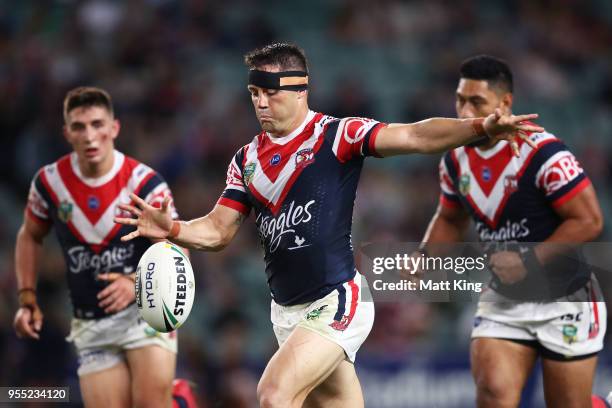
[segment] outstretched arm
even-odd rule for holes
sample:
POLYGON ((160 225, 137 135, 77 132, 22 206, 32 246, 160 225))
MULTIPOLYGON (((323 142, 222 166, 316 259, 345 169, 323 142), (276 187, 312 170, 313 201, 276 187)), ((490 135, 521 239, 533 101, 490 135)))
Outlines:
POLYGON ((221 205, 216 205, 210 213, 203 217, 188 221, 172 221, 170 207, 170 199, 166 198, 162 204, 161 208, 156 208, 148 204, 136 195, 132 194, 130 196, 136 206, 121 204, 119 208, 130 213, 137 218, 115 218, 115 222, 126 225, 134 225, 137 229, 121 238, 124 242, 140 236, 147 237, 151 239, 167 239, 183 247, 199 250, 214 251, 219 251, 229 244, 237 232, 245 216, 237 210, 221 205))
POLYGON ((488 137, 498 140, 509 140, 512 144, 513 151, 517 154, 518 150, 515 138, 519 137, 524 139, 535 149, 535 145, 521 132, 542 132, 543 128, 532 124, 523 122, 537 118, 538 114, 520 115, 503 115, 499 109, 485 118, 471 119, 434 118, 410 124, 392 124, 380 130, 375 141, 375 150, 383 157, 402 154, 419 153, 438 153, 488 137))

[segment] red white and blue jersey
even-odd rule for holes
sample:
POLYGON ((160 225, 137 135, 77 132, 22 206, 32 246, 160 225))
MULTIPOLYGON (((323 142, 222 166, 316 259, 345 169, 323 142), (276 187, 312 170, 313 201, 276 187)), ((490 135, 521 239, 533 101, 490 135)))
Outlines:
MULTIPOLYGON (((131 217, 118 208, 119 203, 132 203, 128 195, 133 192, 150 204, 159 207, 166 196, 171 196, 170 189, 161 176, 149 167, 115 150, 113 168, 104 176, 97 178, 87 178, 83 176, 78 166, 76 153, 69 154, 39 170, 32 181, 26 209, 27 216, 36 222, 53 224, 66 261, 68 284, 75 317, 88 319, 105 317, 105 313, 98 305, 97 293, 108 284, 97 279, 97 274, 109 272, 130 273, 135 271, 141 256, 151 243, 148 239, 139 237, 128 242, 120 242, 120 236, 132 231, 133 227, 114 223, 113 217, 118 216, 131 217)), ((173 208, 173 218, 179 217, 173 208)))
POLYGON ((373 146, 378 132, 384 124, 365 118, 349 118, 339 119, 310 111, 305 120, 294 132, 282 138, 272 138, 264 132, 256 136, 251 143, 239 149, 229 164, 227 176, 227 185, 218 203, 237 210, 246 215, 254 208, 258 233, 265 251, 266 271, 271 293, 276 303, 283 305, 303 304, 321 298, 335 289, 343 290, 342 284, 352 279, 356 274, 351 239, 352 216, 357 185, 365 156, 377 156, 373 146))
MULTIPOLYGON (((452 208, 462 206, 469 212, 475 223, 476 231, 481 242, 528 242, 535 243, 545 241, 563 221, 554 209, 567 202, 591 184, 587 176, 575 157, 560 140, 546 132, 529 134, 529 138, 538 146, 534 149, 523 140, 519 141, 520 157, 514 157, 509 142, 501 141, 490 150, 481 150, 477 147, 463 146, 446 153, 440 163, 439 170, 441 191, 440 205, 452 208)), ((555 280, 567 282, 577 278, 576 274, 585 275, 586 271, 574 268, 570 273, 556 272, 555 280)))

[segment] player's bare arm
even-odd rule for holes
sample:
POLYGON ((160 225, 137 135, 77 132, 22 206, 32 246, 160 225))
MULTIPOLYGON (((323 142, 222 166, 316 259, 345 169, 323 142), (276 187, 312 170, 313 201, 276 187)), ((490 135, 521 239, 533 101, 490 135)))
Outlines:
POLYGON ((191 249, 213 251, 219 251, 229 244, 237 232, 244 218, 240 212, 226 206, 216 205, 210 213, 203 217, 184 222, 173 221, 169 207, 170 200, 166 199, 159 209, 148 204, 140 198, 132 194, 131 197, 135 205, 120 205, 120 208, 132 214, 135 218, 116 218, 115 222, 123 224, 137 226, 136 230, 122 237, 123 242, 141 236, 156 239, 168 239, 181 246, 191 249))
POLYGON ((445 243, 460 242, 468 228, 470 221, 469 215, 462 206, 451 207, 439 205, 429 224, 422 241, 422 245, 430 245, 429 252, 433 249, 432 244, 441 243, 445 243))
POLYGON ((570 200, 555 208, 555 212, 562 218, 562 222, 549 238, 535 248, 536 255, 539 261, 545 264, 555 257, 558 251, 563 251, 564 245, 549 245, 554 243, 565 244, 578 244, 595 240, 600 234, 603 228, 603 217, 594 187, 590 185, 583 190, 570 200))
MULTIPOLYGON (((596 239, 603 229, 603 218, 593 185, 586 188, 570 200, 556 208, 556 212, 563 220, 550 237, 535 247, 534 251, 539 264, 544 265, 569 248, 596 239)), ((524 263, 517 252, 509 251, 503 251, 491 255, 490 267, 503 283, 511 284, 522 280, 527 274, 524 263)))
POLYGON ((15 254, 17 284, 19 293, 19 302, 20 306, 14 318, 14 327, 18 337, 25 337, 39 339, 39 333, 42 328, 43 319, 43 315, 38 305, 36 297, 36 266, 44 238, 49 232, 50 228, 50 224, 40 223, 33 220, 26 214, 22 225, 18 232, 17 236, 15 254))
MULTIPOLYGON (((428 256, 440 256, 445 255, 438 253, 439 248, 434 244, 441 243, 447 243, 460 242, 465 233, 469 227, 470 219, 469 215, 462 206, 450 207, 439 205, 429 224, 427 229, 421 242, 421 251, 425 251, 428 256)), ((418 279, 422 278, 422 271, 407 271, 408 273, 401 276, 408 279, 418 279)), ((420 252, 416 251, 412 256, 416 257, 420 256, 420 252)))
POLYGON ((516 138, 522 138, 533 147, 536 146, 522 132, 543 132, 542 127, 526 122, 538 117, 537 114, 518 115, 502 114, 501 110, 497 110, 485 118, 467 119, 433 118, 410 124, 392 124, 380 130, 375 142, 375 150, 383 156, 416 153, 438 153, 488 137, 498 140, 507 140, 511 142, 515 154, 518 152, 516 138))

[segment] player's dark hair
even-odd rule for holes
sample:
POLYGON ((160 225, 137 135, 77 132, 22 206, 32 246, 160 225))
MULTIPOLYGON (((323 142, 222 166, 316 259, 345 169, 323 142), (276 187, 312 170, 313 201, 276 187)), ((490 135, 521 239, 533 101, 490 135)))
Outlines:
POLYGON ((460 72, 461 78, 477 80, 486 80, 491 88, 496 87, 506 92, 513 92, 513 75, 508 65, 504 60, 488 55, 478 55, 467 59, 460 65, 460 72))
POLYGON ((100 88, 94 87, 77 87, 68 92, 64 100, 64 117, 66 121, 69 113, 73 110, 80 107, 89 107, 98 106, 106 108, 112 116, 114 114, 112 100, 108 92, 100 88))
POLYGON ((280 70, 287 71, 291 70, 308 72, 307 59, 303 50, 295 44, 281 42, 267 45, 263 47, 252 50, 244 55, 244 62, 249 69, 256 69, 266 65, 272 65, 279 66, 280 70))

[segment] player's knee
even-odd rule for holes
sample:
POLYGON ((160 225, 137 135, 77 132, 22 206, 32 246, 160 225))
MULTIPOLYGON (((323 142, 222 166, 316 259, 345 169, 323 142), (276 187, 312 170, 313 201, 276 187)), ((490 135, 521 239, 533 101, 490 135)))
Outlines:
POLYGON ((487 402, 486 407, 490 404, 496 404, 491 406, 500 406, 508 404, 519 403, 521 390, 516 387, 505 379, 500 375, 492 373, 485 373, 487 374, 479 375, 476 379, 476 384, 478 400, 480 402, 487 402))
POLYGON ((287 393, 282 391, 278 385, 264 379, 259 382, 257 389, 257 396, 261 408, 283 408, 291 406, 291 397, 287 393))
POLYGON ((144 387, 134 388, 132 397, 133 401, 133 405, 135 408, 166 407, 170 406, 172 398, 172 383, 167 381, 152 381, 144 387))

